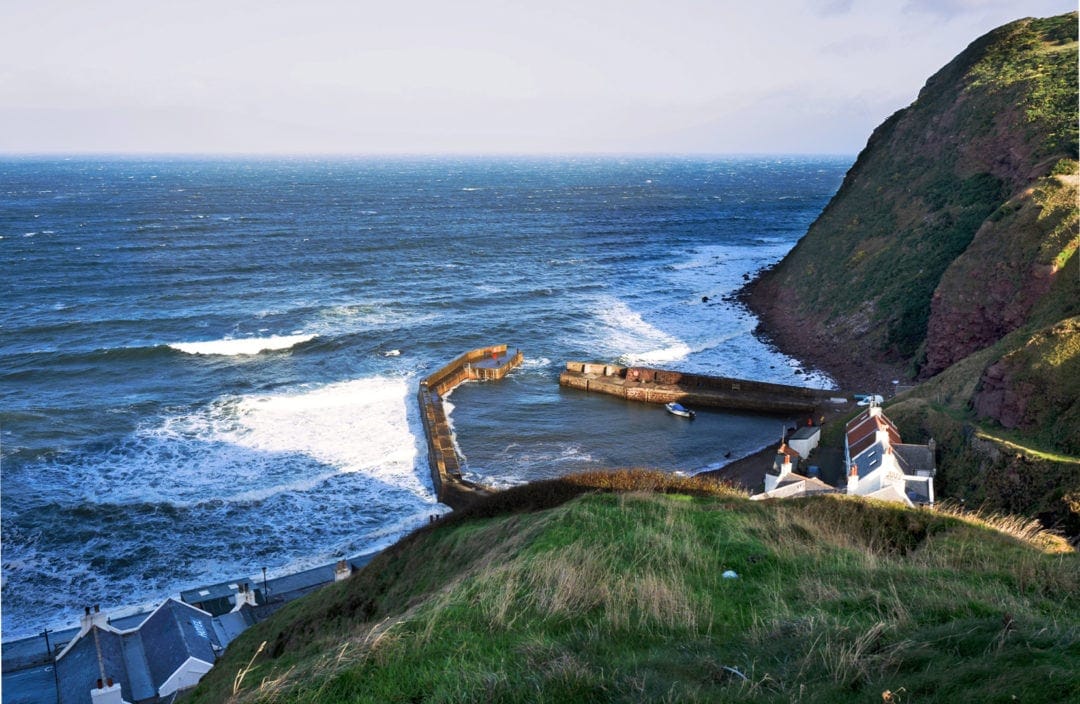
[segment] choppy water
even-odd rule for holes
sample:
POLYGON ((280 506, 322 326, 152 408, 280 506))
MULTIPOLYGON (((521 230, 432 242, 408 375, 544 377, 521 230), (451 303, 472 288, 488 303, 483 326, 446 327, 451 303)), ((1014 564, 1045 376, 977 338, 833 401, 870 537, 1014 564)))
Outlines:
POLYGON ((73 620, 82 604, 120 605, 150 602, 184 588, 238 576, 284 572, 388 543, 441 508, 434 501, 414 396, 418 380, 467 349, 503 341, 523 349, 526 363, 500 384, 467 384, 452 393, 452 417, 471 475, 499 485, 581 469, 631 465, 694 471, 755 450, 779 433, 781 419, 708 412, 691 424, 656 409, 558 388, 557 373, 569 359, 628 362, 792 383, 824 383, 796 373, 799 364, 755 340, 751 315, 724 299, 751 273, 779 259, 804 232, 839 185, 850 158, 769 158, 724 159, 440 159, 320 160, 17 159, 0 162, 0 464, 4 638, 73 620))

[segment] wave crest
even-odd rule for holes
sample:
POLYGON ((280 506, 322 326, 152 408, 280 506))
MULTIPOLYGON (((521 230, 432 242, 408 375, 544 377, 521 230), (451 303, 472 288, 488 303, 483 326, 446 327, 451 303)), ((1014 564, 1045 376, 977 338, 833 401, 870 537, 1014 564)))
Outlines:
POLYGON ((196 355, 214 355, 227 356, 256 355, 263 352, 285 350, 310 341, 316 338, 317 334, 297 334, 293 335, 272 336, 263 338, 228 338, 214 341, 169 343, 168 347, 184 353, 196 355))

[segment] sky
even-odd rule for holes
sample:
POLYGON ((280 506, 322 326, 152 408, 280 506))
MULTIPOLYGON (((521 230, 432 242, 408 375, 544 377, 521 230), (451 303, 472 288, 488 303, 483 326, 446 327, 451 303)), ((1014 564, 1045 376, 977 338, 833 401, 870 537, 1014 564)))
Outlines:
POLYGON ((1077 9, 1076 0, 325 0, 94 0, 0 0, 0 153, 398 154, 737 153, 857 154, 876 125, 914 100, 927 78, 987 30, 1024 16, 1045 17, 1077 9))

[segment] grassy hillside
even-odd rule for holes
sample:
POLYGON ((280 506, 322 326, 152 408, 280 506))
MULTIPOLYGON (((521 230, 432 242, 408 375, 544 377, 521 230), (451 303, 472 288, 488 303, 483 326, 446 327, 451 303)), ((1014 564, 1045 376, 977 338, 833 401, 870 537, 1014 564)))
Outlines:
POLYGON ((1011 535, 982 522, 834 496, 762 504, 715 485, 648 474, 577 476, 514 489, 408 537, 352 578, 289 606, 236 641, 192 696, 192 701, 355 702, 869 702, 1060 702, 1080 698, 1080 559, 1062 543, 1015 523, 1011 535))
MULTIPOLYGON (((778 266, 755 283, 750 298, 753 307, 776 321, 778 308, 794 319, 805 346, 819 345, 824 355, 886 359, 923 369, 933 300, 950 310, 950 291, 938 289, 948 269, 966 252, 983 225, 1009 216, 1017 198, 1064 163, 1075 173, 1077 153, 1077 14, 1052 18, 1014 22, 981 37, 928 81, 915 103, 893 115, 875 130, 833 199, 800 243, 778 266)), ((983 272, 980 277, 966 280, 967 289, 991 291, 1000 280, 1032 269, 1028 248, 986 247, 988 258, 972 256, 967 263, 983 272), (999 272, 997 256, 1010 260, 999 272)), ((1024 320, 1025 310, 1014 310, 1000 322, 989 308, 994 325, 969 327, 957 338, 946 326, 928 341, 944 349, 957 342, 969 352, 987 346, 1024 320)), ((958 359, 936 360, 935 373, 958 359)), ((1025 299, 1026 309, 1038 302, 1025 299)))

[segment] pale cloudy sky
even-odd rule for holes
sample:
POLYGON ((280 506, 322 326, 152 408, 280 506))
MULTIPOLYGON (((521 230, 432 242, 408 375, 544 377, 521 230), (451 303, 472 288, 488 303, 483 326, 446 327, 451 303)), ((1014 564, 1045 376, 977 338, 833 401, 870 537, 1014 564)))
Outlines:
POLYGON ((564 153, 573 152, 856 153, 883 118, 913 101, 926 79, 982 33, 1022 16, 1048 16, 1076 9, 1076 0, 441 0, 158 0, 0 0, 0 152, 263 153, 564 153))

